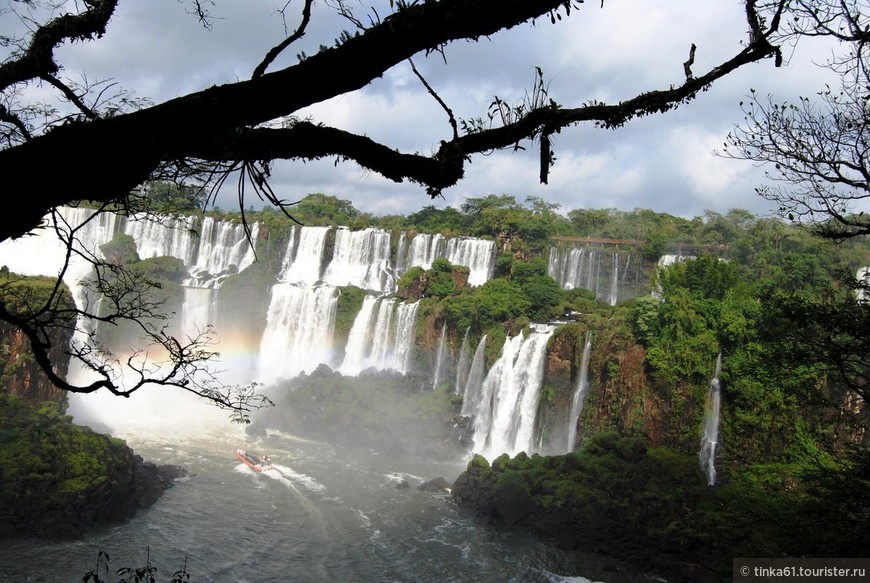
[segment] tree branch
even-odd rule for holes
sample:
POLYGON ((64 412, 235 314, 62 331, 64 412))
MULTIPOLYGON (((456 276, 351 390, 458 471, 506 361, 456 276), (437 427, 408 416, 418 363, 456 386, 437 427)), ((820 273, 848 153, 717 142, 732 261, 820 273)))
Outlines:
POLYGON ((252 75, 252 79, 258 78, 264 74, 266 69, 284 49, 303 36, 311 17, 311 9, 313 4, 313 0, 305 0, 305 4, 302 13, 302 20, 295 32, 269 51, 261 63, 255 69, 252 75))

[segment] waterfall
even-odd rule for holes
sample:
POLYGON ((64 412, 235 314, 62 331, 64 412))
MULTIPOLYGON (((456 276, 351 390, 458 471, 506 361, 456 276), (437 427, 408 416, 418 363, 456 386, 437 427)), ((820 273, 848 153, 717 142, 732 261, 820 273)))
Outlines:
MULTIPOLYGON (((608 254, 602 251, 577 247, 565 251, 552 246, 549 253, 547 273, 564 289, 584 288, 594 292, 596 299, 607 302, 610 306, 615 306, 624 287, 630 284, 628 278, 631 253, 612 252, 608 254), (620 267, 621 255, 625 255, 624 266, 620 267)), ((639 274, 635 274, 633 285, 637 283, 639 274)))
POLYGON ((598 270, 600 266, 600 255, 599 251, 580 248, 573 248, 564 252, 551 246, 548 262, 548 275, 558 282, 561 288, 568 290, 576 288, 584 288, 593 291, 598 297, 598 270))
POLYGON ((505 452, 512 456, 522 451, 530 454, 536 452, 538 446, 533 434, 545 362, 546 345, 555 327, 546 325, 535 325, 533 330, 527 337, 522 334, 506 339, 501 355, 490 370, 483 383, 473 426, 474 451, 491 460, 505 452))
POLYGON ((124 228, 126 234, 133 237, 140 259, 145 259, 164 256, 178 257, 188 267, 194 264, 196 260, 197 242, 195 238, 195 217, 191 216, 181 217, 168 216, 164 217, 156 217, 146 214, 137 214, 132 216, 127 220, 124 228))
POLYGON ((180 332, 187 337, 192 338, 205 331, 207 326, 215 324, 217 316, 216 294, 213 288, 204 288, 184 287, 183 291, 184 295, 181 316, 180 332))
POLYGON ((335 286, 344 286, 351 285, 380 293, 394 292, 396 287, 395 275, 390 263, 390 234, 382 229, 370 228, 358 231, 352 231, 345 227, 336 228, 333 255, 323 279, 325 283, 335 286))
POLYGON ((715 459, 716 450, 718 445, 718 437, 720 418, 720 388, 721 358, 721 352, 717 355, 715 373, 709 384, 708 393, 704 411, 704 419, 702 443, 699 455, 700 466, 707 478, 708 485, 714 485, 716 480, 715 459))
POLYGON ((614 307, 617 303, 618 297, 619 271, 619 256, 616 252, 612 253, 611 278, 611 286, 609 298, 609 305, 614 307))
POLYGON ((446 239, 442 234, 416 233, 405 251, 405 232, 400 235, 399 253, 397 253, 396 272, 401 274, 409 268, 417 266, 429 270, 436 258, 445 258, 453 265, 469 267, 469 285, 480 286, 493 276, 495 265, 496 247, 494 241, 480 239, 472 237, 461 237, 446 239))
POLYGON ((321 269, 329 227, 295 227, 291 229, 290 237, 284 257, 278 278, 279 282, 307 285, 313 285, 321 279, 321 269))
POLYGON ((407 239, 406 232, 402 231, 399 236, 396 255, 395 268, 397 274, 401 274, 405 272, 409 266, 408 263, 407 239))
POLYGON ((438 349, 437 353, 434 373, 433 378, 433 390, 437 388, 442 376, 445 362, 446 348, 446 322, 442 327, 438 349))
POLYGON ((573 397, 571 411, 569 419, 566 445, 567 447, 567 453, 573 451, 575 446, 577 426, 588 392, 588 371, 592 337, 591 331, 587 331, 583 350, 581 360, 578 382, 573 397))
MULTIPOLYGON (((240 271, 253 264, 256 256, 243 224, 226 221, 217 221, 211 217, 204 217, 200 226, 199 241, 193 265, 189 267, 190 277, 183 285, 203 288, 207 287, 218 288, 226 277, 240 271)), ((258 235, 259 223, 252 223, 250 227, 251 240, 255 241, 258 235)))
POLYGON ((470 329, 470 327, 466 329, 457 358, 456 373, 454 387, 454 392, 459 393, 462 388, 463 388, 468 376, 470 364, 470 356, 468 350, 468 336, 470 329))
POLYGON ((461 415, 468 417, 474 416, 479 409, 483 409, 484 405, 481 401, 482 386, 485 376, 485 354, 487 339, 485 334, 479 342, 474 354, 463 392, 463 402, 461 411, 461 415))
POLYGON ((291 378, 303 372, 309 373, 321 363, 332 364, 332 337, 337 305, 338 289, 328 286, 304 287, 282 283, 272 287, 266 325, 259 347, 258 381, 269 384, 281 378, 291 378))
POLYGON ((473 286, 480 286, 492 277, 494 271, 496 250, 494 241, 463 237, 450 239, 447 243, 446 256, 450 264, 467 266, 470 270, 468 283, 473 286))
POLYGON ((393 370, 405 374, 410 368, 413 342, 416 331, 416 319, 418 303, 398 303, 392 298, 379 298, 369 295, 365 299, 350 331, 343 361, 339 369, 342 374, 356 375, 368 368, 373 367, 380 370, 393 370))
MULTIPOLYGON (((86 208, 58 207, 56 225, 51 213, 43 217, 42 226, 28 235, 14 240, 7 240, 0 243, 0 265, 5 265, 14 273, 31 276, 39 275, 57 277, 63 267, 67 251, 66 245, 58 238, 56 230, 62 232, 64 237, 75 236, 74 249, 86 256, 93 255, 100 259, 104 259, 100 249, 101 245, 111 240, 123 221, 115 213, 102 213, 95 215, 96 210, 86 208)), ((75 305, 80 309, 86 309, 94 313, 98 312, 100 298, 91 298, 81 282, 92 274, 92 264, 77 254, 72 253, 62 279, 70 289, 75 305)), ((72 343, 77 345, 87 341, 86 329, 95 329, 97 323, 89 323, 81 319, 77 323, 76 330, 72 343)))
POLYGON ((407 267, 419 266, 426 270, 430 269, 434 260, 444 256, 445 238, 440 234, 417 233, 413 238, 407 252, 407 267))

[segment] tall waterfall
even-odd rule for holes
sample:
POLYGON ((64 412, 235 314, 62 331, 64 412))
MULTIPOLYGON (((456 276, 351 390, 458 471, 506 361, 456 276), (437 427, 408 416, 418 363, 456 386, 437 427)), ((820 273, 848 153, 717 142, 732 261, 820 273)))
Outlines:
POLYGON ((619 274, 619 255, 616 253, 612 253, 612 258, 611 263, 612 267, 611 272, 611 282, 609 298, 609 305, 614 306, 617 304, 618 296, 619 274))
POLYGON ((484 335, 479 342, 474 354, 465 385, 463 391, 463 403, 461 411, 461 415, 468 417, 476 414, 478 409, 482 409, 486 406, 482 402, 481 392, 486 373, 485 368, 485 353, 487 341, 486 335, 484 335))
MULTIPOLYGON (((243 224, 226 221, 218 221, 211 217, 204 217, 200 226, 199 241, 194 263, 189 269, 191 277, 184 282, 185 286, 218 288, 227 277, 243 270, 254 263, 256 256, 243 224)), ((252 223, 250 227, 251 241, 256 240, 259 229, 259 223, 252 223)))
POLYGON ((470 362, 470 357, 468 347, 468 338, 470 327, 465 331, 456 361, 456 372, 454 386, 454 392, 460 393, 464 386, 469 374, 470 362))
POLYGON ((463 237, 450 239, 447 243, 446 255, 451 264, 467 266, 470 270, 468 284, 475 286, 480 286, 492 277, 494 270, 496 249, 494 241, 463 237))
POLYGON ((282 378, 291 378, 303 372, 311 372, 319 363, 332 364, 332 339, 337 303, 338 289, 329 286, 305 287, 282 283, 272 287, 266 326, 261 340, 259 352, 258 381, 268 384, 282 378))
POLYGON ((295 227, 291 229, 289 240, 278 277, 279 282, 308 285, 313 285, 321 279, 321 270, 325 251, 326 237, 329 231, 329 227, 295 227))
POLYGON ((639 277, 640 263, 635 271, 629 270, 632 257, 632 253, 605 252, 595 249, 576 247, 565 251, 551 246, 548 261, 548 275, 558 282, 563 289, 583 288, 594 292, 597 299, 614 306, 629 286, 636 284, 639 277), (624 256, 624 265, 621 269, 620 262, 624 256))
POLYGON ((419 266, 426 270, 430 269, 434 260, 444 256, 445 244, 445 238, 440 234, 417 233, 413 238, 407 251, 407 267, 419 266))
POLYGON ((396 284, 394 271, 391 266, 390 253, 390 233, 381 229, 369 228, 358 231, 352 231, 346 227, 338 227, 335 232, 335 241, 333 255, 324 275, 325 283, 335 286, 344 286, 351 285, 375 292, 384 293, 395 291, 396 284))
MULTIPOLYGON (((5 265, 14 273, 31 276, 57 276, 63 267, 67 251, 65 244, 59 239, 56 233, 61 232, 64 238, 74 237, 74 248, 82 255, 105 259, 99 247, 112 239, 122 223, 122 218, 112 213, 102 213, 95 215, 95 210, 86 208, 58 207, 57 212, 57 223, 50 213, 43 218, 42 227, 19 239, 3 241, 0 245, 0 265, 5 265)), ((90 303, 98 302, 99 298, 88 298, 88 292, 82 281, 91 275, 93 265, 75 252, 70 258, 62 280, 70 288, 76 307, 83 308, 90 303)), ((79 344, 86 341, 85 329, 94 327, 80 320, 72 343, 79 344)))
POLYGON ((591 350, 592 338, 591 331, 587 331, 582 354, 578 382, 572 400, 572 404, 570 416, 568 420, 568 426, 566 446, 569 453, 574 450, 577 432, 577 424, 587 396, 589 387, 588 374, 589 362, 591 350))
POLYGON ((370 367, 385 370, 389 369, 404 373, 408 372, 410 366, 411 350, 416 329, 416 319, 418 303, 398 303, 392 298, 377 298, 373 296, 367 296, 350 332, 343 362, 339 368, 342 374, 355 375, 370 367))
POLYGON ((436 356, 435 368, 433 376, 433 390, 436 389, 441 380, 444 375, 444 371, 446 356, 446 336, 447 332, 446 323, 442 327, 438 348, 436 356))
POLYGON ((555 327, 547 325, 534 325, 534 329, 527 337, 522 334, 506 339, 501 355, 490 370, 484 381, 475 407, 473 428, 474 451, 491 460, 503 453, 513 456, 522 451, 532 453, 537 451, 538 444, 534 437, 535 421, 544 369, 546 345, 555 327))
POLYGON ((494 241, 480 239, 472 237, 459 237, 447 239, 442 234, 417 233, 405 249, 404 239, 400 239, 399 252, 396 263, 400 273, 411 267, 418 266, 426 269, 430 268, 435 259, 446 258, 451 264, 469 267, 469 285, 480 286, 493 276, 495 265, 496 247, 494 241))
POLYGON ((699 462, 702 470, 706 475, 708 485, 714 485, 716 480, 715 457, 718 444, 718 438, 720 419, 720 388, 721 358, 721 352, 717 355, 715 373, 709 384, 708 393, 704 411, 704 422, 701 448, 699 454, 699 462))

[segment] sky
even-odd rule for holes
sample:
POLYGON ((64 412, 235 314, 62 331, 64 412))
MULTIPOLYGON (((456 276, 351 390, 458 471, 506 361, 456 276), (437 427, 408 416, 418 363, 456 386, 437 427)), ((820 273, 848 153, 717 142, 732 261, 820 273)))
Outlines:
MULTIPOLYGON (((413 213, 426 206, 458 208, 466 198, 509 193, 520 202, 533 195, 557 205, 562 213, 581 208, 649 209, 688 218, 741 207, 761 216, 771 216, 773 207, 754 190, 766 182, 763 168, 717 155, 730 130, 743 119, 740 104, 752 89, 782 101, 816 93, 829 78, 820 66, 832 48, 804 39, 797 47, 785 47, 786 66, 776 69, 771 59, 740 69, 674 112, 634 120, 618 130, 602 130, 586 124, 565 129, 553 139, 556 162, 547 185, 540 185, 537 147, 518 153, 508 151, 474 156, 463 181, 431 200, 420 186, 410 183, 393 183, 350 162, 275 162, 271 185, 280 198, 294 202, 315 191, 350 200, 357 209, 377 215, 413 213)), ((495 95, 512 103, 522 99, 533 83, 535 67, 542 68, 551 98, 569 108, 594 99, 613 103, 653 89, 665 89, 684 80, 683 66, 692 43, 698 45, 693 70, 698 75, 736 53, 747 37, 742 3, 736 0, 607 0, 602 4, 595 0, 580 5, 554 26, 546 18, 482 40, 449 44, 443 54, 417 55, 415 65, 460 119, 483 117, 495 95)), ((209 31, 190 15, 188 0, 121 1, 104 37, 94 42, 65 44, 55 54, 68 78, 108 79, 156 103, 187 93, 249 77, 266 52, 286 36, 279 10, 285 0, 215 1, 211 9, 215 19, 209 31)), ((403 62, 365 88, 297 112, 298 116, 366 135, 406 152, 430 153, 451 134, 446 115, 403 62)), ((307 34, 269 69, 292 65, 300 52, 315 54, 320 45, 332 45, 343 29, 353 30, 350 22, 335 15, 332 2, 317 2, 307 34)), ((387 0, 364 4, 346 0, 362 21, 372 15, 371 6, 383 17, 391 12, 387 0)), ((237 193, 230 187, 218 197, 218 207, 237 209, 237 193)), ((294 0, 286 9, 287 27, 296 28, 301 2, 294 0)), ((21 25, 11 14, 0 15, 0 31, 21 25)), ((263 205, 254 197, 245 204, 257 208, 263 205)), ((33 94, 48 90, 32 87, 33 94)))

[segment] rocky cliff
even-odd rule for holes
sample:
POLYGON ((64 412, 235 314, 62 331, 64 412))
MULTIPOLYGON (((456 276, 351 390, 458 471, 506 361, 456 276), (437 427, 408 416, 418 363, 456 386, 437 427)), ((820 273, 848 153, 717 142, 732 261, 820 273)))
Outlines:
MULTIPOLYGON (((66 393, 54 386, 36 363, 30 351, 28 339, 18 330, 3 324, 0 328, 0 471, 0 536, 74 537, 95 524, 120 521, 153 504, 184 470, 175 466, 159 466, 145 461, 123 442, 73 424, 71 418, 65 415, 67 401, 66 393)), ((53 362, 58 363, 58 374, 65 374, 68 361, 63 352, 70 341, 71 328, 60 326, 55 328, 56 336, 50 339, 53 362)), ((38 291, 42 278, 15 279, 16 287, 31 283, 38 291)), ((12 307, 6 295, 7 310, 12 307)))

